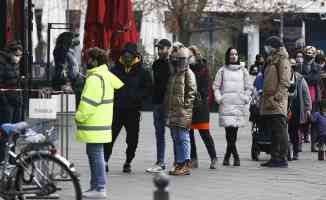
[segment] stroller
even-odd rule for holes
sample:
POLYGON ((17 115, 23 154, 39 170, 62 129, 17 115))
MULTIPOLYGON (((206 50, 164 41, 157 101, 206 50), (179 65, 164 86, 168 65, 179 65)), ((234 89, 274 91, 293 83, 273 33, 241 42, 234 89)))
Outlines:
POLYGON ((249 120, 252 122, 252 126, 251 131, 252 137, 251 156, 252 160, 257 161, 259 160, 259 156, 261 152, 266 152, 264 153, 270 154, 271 144, 271 134, 269 130, 264 128, 265 126, 266 121, 262 119, 262 117, 259 112, 260 99, 261 93, 259 92, 255 92, 252 96, 252 101, 251 101, 249 110, 250 112, 250 116, 249 120))

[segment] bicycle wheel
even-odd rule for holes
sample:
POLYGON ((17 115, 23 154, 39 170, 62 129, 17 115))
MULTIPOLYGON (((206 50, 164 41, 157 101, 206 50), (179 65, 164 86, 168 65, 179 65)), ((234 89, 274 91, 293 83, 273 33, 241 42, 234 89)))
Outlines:
POLYGON ((74 172, 62 161, 55 156, 51 155, 47 153, 36 153, 36 154, 29 156, 19 163, 19 165, 16 177, 16 189, 21 193, 16 197, 21 200, 30 199, 58 199, 81 200, 82 196, 80 184, 78 179, 74 172))

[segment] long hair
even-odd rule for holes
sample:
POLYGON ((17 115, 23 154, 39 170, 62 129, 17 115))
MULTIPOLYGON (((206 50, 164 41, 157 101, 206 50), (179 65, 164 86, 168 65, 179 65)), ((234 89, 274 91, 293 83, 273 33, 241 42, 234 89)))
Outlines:
POLYGON ((196 58, 197 62, 201 62, 203 58, 203 57, 198 47, 194 45, 193 45, 188 48, 196 58))
MULTIPOLYGON (((228 65, 230 64, 230 54, 231 50, 234 50, 232 49, 239 51, 235 48, 233 47, 229 47, 231 48, 228 48, 225 54, 225 64, 228 65)), ((236 63, 232 63, 234 64, 238 64, 239 66, 240 63, 239 56, 238 59, 236 63)))

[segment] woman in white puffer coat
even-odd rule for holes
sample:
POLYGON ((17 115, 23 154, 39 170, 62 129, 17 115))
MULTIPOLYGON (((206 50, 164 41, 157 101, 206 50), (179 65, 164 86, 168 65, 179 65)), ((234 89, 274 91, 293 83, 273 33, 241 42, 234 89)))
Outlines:
POLYGON ((247 70, 244 66, 240 64, 237 51, 235 48, 229 48, 225 55, 225 65, 217 72, 213 86, 214 93, 216 102, 219 104, 219 120, 220 126, 225 127, 227 144, 226 153, 224 158, 223 165, 226 166, 230 165, 229 160, 232 153, 234 160, 234 166, 240 166, 240 161, 236 146, 238 128, 245 126, 248 120, 249 112, 249 106, 251 90, 250 78, 247 70))

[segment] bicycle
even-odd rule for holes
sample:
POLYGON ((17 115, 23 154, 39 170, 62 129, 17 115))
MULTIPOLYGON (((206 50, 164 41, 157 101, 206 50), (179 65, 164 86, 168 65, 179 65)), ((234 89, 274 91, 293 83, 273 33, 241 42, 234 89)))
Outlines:
POLYGON ((42 134, 33 132, 37 134, 31 134, 32 130, 25 127, 24 130, 17 131, 13 129, 7 132, 2 129, 0 131, 2 139, 6 139, 6 143, 4 160, 0 165, 0 198, 7 200, 45 199, 57 199, 82 200, 82 194, 78 176, 73 164, 57 153, 54 143, 55 137, 55 131, 53 127, 42 134), (19 153, 17 154, 11 150, 14 145, 20 143, 24 144, 19 153))

